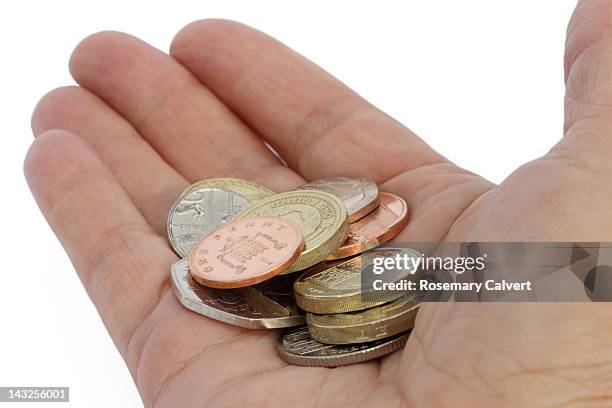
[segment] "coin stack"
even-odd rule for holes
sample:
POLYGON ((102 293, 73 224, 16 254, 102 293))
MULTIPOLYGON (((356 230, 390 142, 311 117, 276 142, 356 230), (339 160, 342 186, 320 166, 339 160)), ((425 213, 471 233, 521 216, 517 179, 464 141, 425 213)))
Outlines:
POLYGON ((392 194, 379 191, 375 182, 361 178, 336 177, 312 182, 290 191, 278 193, 252 182, 227 178, 207 179, 194 184, 182 193, 170 210, 167 225, 168 236, 173 249, 183 258, 171 266, 171 279, 174 291, 181 304, 192 311, 229 324, 252 329, 290 328, 280 336, 278 343, 279 355, 287 362, 298 365, 330 367, 361 362, 382 356, 402 347, 407 339, 419 306, 419 299, 401 297, 401 292, 362 293, 362 268, 375 257, 391 255, 399 249, 377 247, 395 237, 408 223, 408 207, 403 199, 392 194))

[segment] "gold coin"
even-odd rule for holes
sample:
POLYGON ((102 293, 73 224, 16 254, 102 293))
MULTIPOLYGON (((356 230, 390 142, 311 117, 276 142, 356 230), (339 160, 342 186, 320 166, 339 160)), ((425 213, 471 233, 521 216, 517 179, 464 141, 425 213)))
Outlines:
POLYGON ((348 344, 363 343, 383 339, 412 329, 420 303, 413 301, 397 301, 362 311, 349 313, 322 315, 307 313, 306 319, 309 331, 314 340, 327 344, 348 344))
POLYGON ((204 187, 225 189, 236 192, 243 196, 252 203, 275 194, 275 192, 264 186, 253 182, 239 179, 229 178, 211 178, 199 181, 188 187, 186 191, 188 191, 204 187))
POLYGON ((343 203, 336 197, 328 193, 317 191, 304 191, 300 190, 277 194, 263 199, 257 202, 237 215, 236 219, 243 219, 263 215, 287 218, 295 222, 302 230, 306 246, 300 256, 284 273, 289 273, 305 269, 322 261, 332 253, 336 251, 345 240, 348 235, 348 218, 343 203))
MULTIPOLYGON (((334 263, 330 267, 328 263, 314 266, 297 279, 294 286, 296 301, 301 308, 309 312, 323 314, 341 313, 366 309, 389 302, 398 298, 406 293, 399 291, 376 291, 372 290, 364 292, 362 283, 362 269, 371 264, 376 257, 389 257, 399 254, 407 253, 411 257, 420 257, 419 252, 406 248, 378 248, 350 259, 334 263)), ((393 281, 398 281, 407 277, 401 274, 393 277, 393 281)))

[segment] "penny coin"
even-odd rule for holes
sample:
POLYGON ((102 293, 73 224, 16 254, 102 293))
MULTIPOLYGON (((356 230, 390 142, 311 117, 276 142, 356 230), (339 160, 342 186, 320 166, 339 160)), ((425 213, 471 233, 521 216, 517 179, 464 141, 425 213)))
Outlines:
POLYGON ((171 279, 173 290, 180 303, 186 308, 210 318, 236 326, 252 329, 269 329, 298 326, 305 324, 305 317, 295 303, 292 286, 295 279, 295 275, 278 276, 253 286, 236 289, 217 289, 200 286, 192 277, 189 272, 188 259, 182 259, 171 266, 171 279))
POLYGON ((289 329, 279 337, 277 347, 281 358, 285 361, 294 365, 314 367, 333 367, 359 363, 378 358, 391 353, 404 347, 411 333, 404 333, 382 340, 359 344, 337 345, 323 344, 312 339, 306 325, 289 329))
POLYGON ((326 344, 347 344, 362 343, 386 338, 408 330, 412 329, 420 303, 411 301, 396 301, 362 311, 349 313, 322 315, 307 313, 306 317, 308 328, 313 339, 326 344))
POLYGON ((275 192, 266 187, 254 182, 232 178, 210 178, 212 179, 207 179, 197 182, 188 188, 187 190, 203 188, 219 188, 236 192, 244 197, 250 202, 254 202, 274 194, 275 192))
POLYGON ((167 231, 170 243, 175 251, 182 257, 186 257, 195 243, 205 235, 219 226, 231 221, 235 215, 250 205, 249 201, 241 195, 233 191, 204 187, 200 187, 186 190, 171 208, 169 214, 167 222, 167 231))
MULTIPOLYGON (((378 248, 345 261, 334 264, 330 267, 324 265, 317 265, 309 269, 297 279, 294 285, 295 295, 298 306, 309 312, 320 314, 326 314, 341 313, 366 309, 383 304, 396 299, 407 293, 400 291, 364 291, 362 279, 362 271, 370 265, 376 257, 389 257, 406 253, 408 257, 421 257, 418 252, 408 248, 378 248)), ((407 270, 399 274, 386 277, 386 281, 398 282, 406 277, 411 272, 407 270)))
POLYGON ((312 191, 300 190, 282 193, 262 199, 237 215, 237 219, 244 219, 255 216, 265 215, 281 217, 294 221, 301 229, 304 236, 305 246, 302 253, 295 263, 290 266, 284 273, 289 273, 301 270, 318 263, 337 250, 346 239, 348 232, 348 220, 344 206, 336 196, 320 191, 312 191))
POLYGON ((300 228, 292 220, 270 216, 258 216, 246 219, 233 221, 218 228, 202 238, 192 249, 189 256, 189 268, 191 274, 197 282, 205 286, 217 288, 236 288, 248 286, 267 280, 283 271, 299 257, 304 247, 304 239, 300 228))
POLYGON ((334 177, 313 181, 298 188, 300 190, 315 190, 324 191, 335 195, 340 198, 345 205, 350 223, 355 222, 372 211, 378 206, 379 200, 379 194, 378 187, 374 181, 368 179, 362 178, 334 177))
POLYGON ((400 197, 389 193, 381 192, 379 196, 379 206, 373 211, 359 220, 349 225, 349 234, 347 239, 338 250, 329 256, 328 259, 335 259, 347 257, 364 252, 369 249, 376 247, 396 237, 406 226, 408 222, 408 207, 406 202, 400 197))

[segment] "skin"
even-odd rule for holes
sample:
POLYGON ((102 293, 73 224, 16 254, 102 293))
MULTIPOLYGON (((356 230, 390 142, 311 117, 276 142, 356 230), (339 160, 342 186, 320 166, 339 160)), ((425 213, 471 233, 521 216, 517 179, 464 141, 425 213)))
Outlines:
POLYGON ((382 189, 405 197, 413 219, 398 239, 404 241, 612 241, 612 135, 612 0, 582 0, 568 28, 566 60, 566 116, 564 137, 544 156, 521 167, 498 186, 449 162, 406 128, 372 106, 321 69, 265 34, 234 22, 211 20, 194 22, 178 33, 168 55, 125 33, 102 32, 82 40, 72 55, 69 68, 79 87, 57 88, 42 98, 33 115, 34 142, 26 158, 25 173, 38 204, 61 241, 134 378, 146 406, 170 407, 213 406, 509 406, 604 406, 612 404, 612 308, 605 304, 426 304, 421 309, 412 335, 404 350, 377 361, 333 369, 289 366, 276 356, 276 331, 249 331, 204 318, 181 307, 168 287, 169 266, 178 259, 164 238, 166 213, 179 192, 194 180, 219 176, 250 179, 280 192, 312 179, 338 175, 372 177, 382 189), (265 147, 264 141, 275 147, 287 166, 265 147))

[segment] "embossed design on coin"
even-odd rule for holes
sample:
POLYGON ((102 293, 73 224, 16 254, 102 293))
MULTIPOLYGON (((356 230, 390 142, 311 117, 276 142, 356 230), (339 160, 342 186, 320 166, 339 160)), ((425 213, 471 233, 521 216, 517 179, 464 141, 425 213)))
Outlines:
POLYGON ((202 187, 188 190, 181 195, 170 210, 167 222, 167 231, 170 242, 175 251, 182 257, 186 257, 195 243, 201 238, 215 228, 232 220, 236 214, 248 207, 250 203, 247 199, 236 192, 214 188, 202 187))
POLYGON ((218 188, 233 191, 243 196, 251 203, 275 194, 275 192, 266 187, 254 182, 239 179, 229 178, 210 178, 212 179, 207 179, 197 182, 188 188, 188 190, 204 188, 218 188))
POLYGON ((244 219, 258 215, 268 215, 282 217, 294 221, 302 230, 305 242, 305 247, 301 255, 296 262, 283 273, 288 273, 304 269, 322 261, 339 247, 346 239, 348 232, 348 219, 343 204, 337 197, 325 192, 300 190, 277 194, 259 201, 239 214, 236 219, 244 219))
POLYGON ((254 329, 292 327, 304 324, 305 318, 295 303, 292 286, 296 275, 278 276, 256 285, 237 289, 217 289, 200 286, 192 277, 189 272, 188 259, 182 259, 173 264, 171 268, 171 280, 174 292, 181 304, 186 308, 213 319, 237 326, 254 329))
POLYGON ((345 344, 362 343, 382 339, 412 329, 420 303, 416 301, 396 301, 366 310, 348 313, 323 315, 307 313, 307 324, 312 338, 320 342, 328 344, 345 344))
POLYGON ((192 275, 197 282, 208 287, 223 288, 236 288, 248 286, 264 281, 282 272, 299 257, 304 247, 304 240, 300 227, 290 220, 279 217, 265 216, 259 216, 241 220, 237 220, 218 228, 202 238, 192 249, 189 256, 189 267, 192 275))
POLYGON ((368 250, 384 243, 392 239, 400 233, 406 226, 409 220, 408 213, 408 207, 405 201, 400 197, 389 193, 381 192, 379 206, 369 214, 357 221, 349 225, 349 234, 347 239, 338 250, 329 256, 328 259, 336 259, 348 257, 368 250))
POLYGON ((374 181, 368 179, 362 178, 334 177, 314 181, 306 184, 298 188, 300 190, 315 190, 324 191, 332 194, 340 198, 344 204, 349 218, 349 222, 355 222, 372 211, 378 206, 379 200, 379 194, 378 187, 374 181))
MULTIPOLYGON (((366 309, 394 300, 406 294, 400 291, 364 291, 362 285, 362 269, 370 266, 376 257, 391 257, 397 254, 407 253, 410 257, 420 257, 419 252, 406 248, 399 249, 393 248, 377 248, 369 251, 354 258, 338 263, 331 267, 324 264, 312 267, 296 280, 294 286, 296 301, 301 308, 312 313, 325 314, 341 313, 366 309)), ((397 282, 405 278, 410 272, 406 270, 392 276, 386 276, 384 280, 397 282)))
POLYGON ((358 363, 374 359, 391 353, 403 347, 409 337, 409 333, 404 333, 382 340, 359 344, 343 345, 331 345, 318 342, 312 339, 307 327, 303 326, 288 330, 279 337, 277 347, 280 355, 283 360, 291 364, 303 366, 318 367, 333 367, 358 363))

